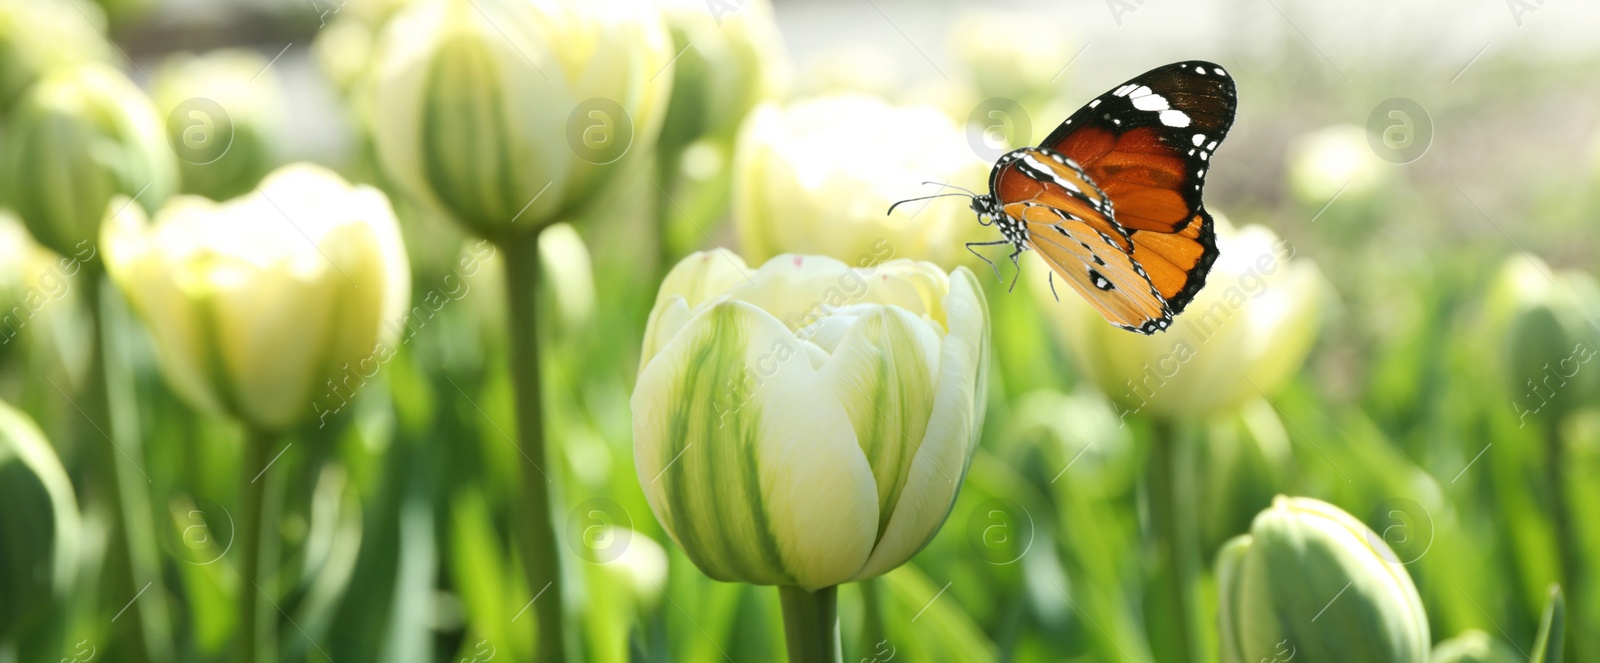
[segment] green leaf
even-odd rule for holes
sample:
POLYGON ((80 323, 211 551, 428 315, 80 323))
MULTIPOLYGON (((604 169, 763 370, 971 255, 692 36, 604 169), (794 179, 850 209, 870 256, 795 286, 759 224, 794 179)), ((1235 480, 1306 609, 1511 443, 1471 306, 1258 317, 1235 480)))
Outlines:
POLYGON ((1564 636, 1566 613, 1564 595, 1559 585, 1552 584, 1549 590, 1549 595, 1539 629, 1530 663, 1559 663, 1562 659, 1562 648, 1564 636))

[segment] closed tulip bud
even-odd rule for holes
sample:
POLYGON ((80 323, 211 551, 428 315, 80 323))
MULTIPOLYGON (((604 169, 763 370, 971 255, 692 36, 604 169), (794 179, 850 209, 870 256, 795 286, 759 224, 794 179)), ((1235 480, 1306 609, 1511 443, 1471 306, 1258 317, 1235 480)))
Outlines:
POLYGON ((972 274, 963 267, 947 274, 929 263, 898 260, 856 269, 826 257, 783 255, 752 271, 734 254, 720 250, 688 256, 665 277, 648 324, 632 406, 637 474, 657 519, 697 566, 713 579, 816 590, 880 575, 904 563, 935 535, 949 512, 976 446, 984 412, 989 336, 986 301, 972 274))
POLYGON ((163 374, 175 390, 197 408, 229 414, 263 430, 281 430, 340 409, 392 355, 409 296, 410 276, 398 227, 385 196, 369 186, 352 186, 320 167, 297 163, 273 172, 253 194, 220 204, 190 195, 174 198, 148 226, 134 209, 108 220, 102 241, 109 274, 152 333, 163 374))
POLYGON ((1117 405, 1123 416, 1135 414, 1172 418, 1193 418, 1238 407, 1251 398, 1272 394, 1299 370, 1317 335, 1323 296, 1328 286, 1314 263, 1294 256, 1294 247, 1262 226, 1250 226, 1236 230, 1218 215, 1217 230, 1220 255, 1210 271, 1204 288, 1165 332, 1145 337, 1110 326, 1084 299, 1058 285, 1059 303, 1049 290, 1044 264, 1036 264, 1027 281, 1077 364, 1117 405))
POLYGON ((86 264, 98 257, 87 241, 76 255, 62 256, 37 244, 20 221, 7 210, 0 209, 0 365, 11 361, 26 362, 27 371, 35 373, 51 372, 78 385, 88 369, 92 340, 87 333, 89 312, 84 304, 84 288, 78 287, 83 281, 86 264))
POLYGON ((216 200, 225 200, 250 191, 277 162, 274 146, 283 140, 283 127, 280 120, 286 112, 280 81, 267 58, 247 50, 221 50, 197 56, 185 53, 170 57, 156 74, 152 93, 166 125, 169 142, 179 159, 182 192, 201 195, 216 200))
POLYGON ((1249 533, 1229 541, 1218 554, 1217 573, 1222 663, 1254 663, 1261 661, 1308 663, 1420 663, 1427 660, 1430 642, 1429 625, 1419 596, 1406 570, 1379 535, 1342 510, 1319 500, 1278 496, 1271 507, 1257 516, 1249 533))
POLYGON ((706 137, 730 141, 745 116, 760 102, 770 97, 786 82, 781 40, 767 0, 747 0, 732 13, 718 14, 707 10, 706 2, 698 0, 672 0, 663 4, 663 13, 673 38, 675 52, 682 51, 673 62, 674 76, 670 102, 661 132, 661 149, 674 155, 692 142, 706 137))
POLYGON ((97 7, 87 4, 78 5, 68 0, 0 0, 0 115, 4 114, 28 88, 45 72, 51 69, 87 62, 104 62, 115 56, 110 45, 99 32, 104 26, 104 18, 97 7))
POLYGON ((1501 359, 1497 362, 1521 424, 1541 418, 1553 421, 1583 403, 1591 403, 1600 389, 1600 367, 1587 365, 1596 356, 1594 311, 1600 311, 1600 287, 1590 275, 1574 271, 1556 271, 1537 259, 1519 255, 1507 259, 1487 296, 1486 315, 1501 359))
POLYGON ((46 624, 54 602, 66 600, 77 569, 78 538, 80 527, 78 508, 70 479, 43 433, 25 414, 0 401, 0 503, 5 505, 5 516, 0 531, 0 594, 9 598, 0 602, 0 641, 11 642, 46 624))
POLYGON ((413 195, 485 237, 499 238, 534 230, 574 214, 592 202, 636 160, 651 152, 672 85, 670 38, 654 6, 639 0, 601 0, 580 3, 549 0, 432 0, 407 7, 388 21, 378 44, 367 98, 377 155, 395 189, 413 195))
POLYGON ((318 33, 312 47, 312 53, 321 71, 340 92, 349 93, 368 70, 368 62, 372 54, 374 37, 372 25, 357 19, 341 16, 330 21, 318 33))
MULTIPOLYGON (((0 344, 9 344, 18 332, 18 323, 26 323, 34 312, 32 303, 26 301, 28 288, 33 285, 31 272, 35 257, 40 251, 27 232, 25 227, 8 211, 0 209, 0 344)), ((37 307, 42 308, 44 302, 40 301, 37 307)))
POLYGON ((1355 200, 1363 199, 1380 188, 1389 177, 1385 162, 1373 153, 1363 128, 1352 125, 1337 125, 1324 128, 1299 137, 1289 146, 1288 169, 1290 189, 1302 204, 1321 208, 1336 196, 1342 199, 1355 200))
POLYGON ((949 191, 920 184, 928 180, 972 188, 983 185, 987 167, 977 159, 962 130, 942 112, 930 106, 895 107, 873 97, 846 95, 805 101, 786 107, 769 104, 758 108, 742 130, 734 168, 734 217, 743 254, 759 262, 781 253, 812 253, 853 261, 886 240, 901 256, 951 266, 963 252, 962 243, 981 230, 967 205, 938 200, 904 205, 885 215, 896 200, 949 191))
POLYGON ((77 252, 81 241, 95 242, 109 203, 115 196, 129 197, 151 211, 177 187, 177 167, 155 109, 147 96, 118 71, 104 65, 90 64, 51 71, 35 84, 14 107, 6 125, 6 141, 0 151, 0 167, 6 175, 0 181, 3 203, 15 210, 41 245, 68 256, 77 252))
POLYGON ((1502 642, 1493 638, 1483 631, 1471 630, 1435 646, 1428 663, 1521 663, 1526 659, 1502 642))
MULTIPOLYGON (((973 34, 1004 34, 1021 25, 1038 25, 1047 23, 1048 17, 1016 14, 994 11, 981 11, 964 16, 954 23, 949 41, 951 49, 966 69, 979 99, 1002 98, 1028 105, 1046 100, 1058 93, 1063 66, 1073 58, 1074 44, 1069 39, 1052 39, 1042 43, 1019 39, 973 39, 973 34)), ((1028 142, 1029 137, 1021 136, 1022 142, 1028 142)))

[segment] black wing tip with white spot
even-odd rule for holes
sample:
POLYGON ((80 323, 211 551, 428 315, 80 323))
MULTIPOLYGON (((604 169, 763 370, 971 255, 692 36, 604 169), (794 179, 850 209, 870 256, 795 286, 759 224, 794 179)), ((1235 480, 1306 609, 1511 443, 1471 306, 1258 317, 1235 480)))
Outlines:
POLYGON ((1118 323, 1112 323, 1113 325, 1125 330, 1147 336, 1152 336, 1157 332, 1164 332, 1171 328, 1171 317, 1162 317, 1149 320, 1138 326, 1126 325, 1118 323))

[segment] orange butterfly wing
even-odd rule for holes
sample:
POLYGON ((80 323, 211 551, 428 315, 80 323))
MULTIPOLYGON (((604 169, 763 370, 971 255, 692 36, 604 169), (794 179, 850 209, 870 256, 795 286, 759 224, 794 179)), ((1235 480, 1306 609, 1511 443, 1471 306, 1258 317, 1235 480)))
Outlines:
POLYGON ((1134 261, 1144 267, 1174 314, 1182 311, 1204 285, 1206 275, 1217 256, 1213 221, 1202 205, 1203 184, 1210 157, 1232 125, 1237 103, 1234 82, 1221 67, 1200 60, 1166 65, 1139 76, 1097 98, 1065 120, 1041 145, 1076 162, 1115 206, 1114 222, 1127 230, 1134 261))
POLYGON ((1149 275, 1132 257, 1133 244, 1127 231, 1112 220, 1112 201, 1073 163, 1056 152, 1029 148, 1012 152, 1001 159, 991 177, 991 187, 1005 203, 1004 214, 1020 222, 1026 232, 1025 245, 1038 253, 1050 267, 1112 323, 1129 330, 1147 334, 1169 327, 1172 315, 1163 295, 1154 288, 1149 275))

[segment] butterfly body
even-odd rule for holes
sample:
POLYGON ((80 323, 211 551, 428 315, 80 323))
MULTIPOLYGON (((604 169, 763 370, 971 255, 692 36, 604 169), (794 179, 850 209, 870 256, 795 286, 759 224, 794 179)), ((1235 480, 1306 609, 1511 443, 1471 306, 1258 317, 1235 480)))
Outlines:
POLYGON ((1146 335, 1166 329, 1204 285, 1206 274, 1218 256, 1212 219, 1200 200, 1210 158, 1231 126, 1236 105, 1234 82, 1219 65, 1191 60, 1153 69, 1098 97, 1068 118, 1039 146, 1018 149, 1001 156, 991 172, 989 194, 973 196, 972 207, 982 225, 995 225, 1002 239, 967 246, 1010 244, 1013 264, 1024 250, 1037 252, 1051 267, 1051 280, 1060 275, 1114 325, 1146 335))

